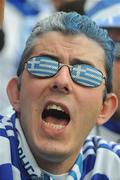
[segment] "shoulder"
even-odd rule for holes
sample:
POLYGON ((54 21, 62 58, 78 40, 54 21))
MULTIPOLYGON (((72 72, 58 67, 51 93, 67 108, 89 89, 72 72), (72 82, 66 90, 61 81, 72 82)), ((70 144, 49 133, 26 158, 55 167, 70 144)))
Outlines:
POLYGON ((21 179, 20 174, 21 173, 19 169, 18 155, 18 151, 17 146, 18 148, 18 142, 16 137, 15 128, 15 115, 12 115, 10 118, 2 116, 0 116, 0 179, 4 179, 8 180, 9 179, 13 179, 13 176, 17 178, 17 179, 21 179))
POLYGON ((89 151, 90 154, 96 154, 96 155, 100 152, 106 152, 114 155, 118 157, 119 159, 120 157, 120 145, 115 142, 108 142, 100 137, 101 136, 91 136, 93 137, 88 137, 85 141, 84 145, 83 146, 83 153, 85 156, 85 153, 89 151))
MULTIPOLYGON (((103 138, 107 140, 108 142, 113 141, 119 144, 120 144, 120 132, 116 132, 112 130, 111 129, 104 126, 100 126, 95 128, 94 127, 94 131, 92 131, 92 134, 101 136, 103 138)), ((120 131, 120 124, 119 122, 118 130, 120 131)))
POLYGON ((8 138, 9 140, 9 137, 14 136, 15 136, 14 133, 15 120, 14 116, 15 118, 15 114, 14 113, 11 117, 5 116, 0 115, 0 139, 3 139, 8 138))
POLYGON ((4 116, 0 115, 0 119, 4 118, 2 117, 4 116))
POLYGON ((85 177, 91 177, 91 178, 99 176, 100 173, 101 175, 102 176, 98 178, 101 178, 105 176, 109 179, 115 179, 119 177, 120 179, 120 170, 119 172, 120 166, 120 145, 119 145, 114 142, 110 142, 108 143, 100 137, 96 136, 92 137, 88 137, 85 142, 83 146, 83 164, 84 173, 85 177), (118 172, 117 174, 114 172, 118 172))
POLYGON ((16 153, 17 141, 15 129, 14 125, 15 123, 14 124, 15 120, 14 115, 13 115, 9 118, 6 116, 2 116, 0 120, 0 161, 4 163, 5 160, 10 158, 10 156, 16 153))

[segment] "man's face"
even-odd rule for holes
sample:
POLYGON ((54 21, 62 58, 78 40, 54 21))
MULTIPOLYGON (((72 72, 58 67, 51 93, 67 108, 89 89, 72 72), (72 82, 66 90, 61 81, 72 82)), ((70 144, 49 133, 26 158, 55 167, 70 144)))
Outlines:
MULTIPOLYGON (((71 166, 75 160, 86 137, 95 124, 98 117, 101 111, 103 102, 103 93, 105 86, 104 80, 101 85, 95 88, 90 88, 78 85, 79 84, 74 83, 70 76, 68 66, 63 66, 56 75, 50 78, 37 78, 29 73, 25 68, 21 79, 20 98, 20 122, 29 145, 39 165, 45 170, 48 165, 50 161, 51 167, 53 162, 59 163, 58 162, 67 160, 67 165, 71 166), (64 116, 60 119, 55 115, 47 115, 43 119, 43 111, 48 108, 56 108, 66 112, 69 116, 69 120, 66 120, 64 116)), ((37 41, 33 52, 31 56, 38 56, 40 55, 53 56, 58 58, 60 62, 69 65, 75 64, 75 59, 79 59, 84 63, 89 63, 93 65, 101 71, 105 76, 104 61, 104 51, 97 43, 83 35, 70 36, 55 32, 50 32, 41 36, 37 41)))

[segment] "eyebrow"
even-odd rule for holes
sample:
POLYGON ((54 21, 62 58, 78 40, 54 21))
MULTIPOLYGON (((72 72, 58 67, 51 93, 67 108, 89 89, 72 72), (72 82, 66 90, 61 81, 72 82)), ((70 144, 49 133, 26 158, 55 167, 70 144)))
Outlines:
POLYGON ((54 59, 54 60, 59 62, 60 60, 57 56, 49 54, 40 54, 36 56, 42 56, 49 57, 53 59, 54 59))
MULTIPOLYGON (((86 64, 92 66, 96 68, 96 66, 92 63, 87 60, 83 59, 75 58, 73 60, 72 58, 70 65, 81 64, 86 64)), ((36 56, 47 56, 51 58, 60 63, 61 63, 60 57, 59 59, 57 56, 49 54, 40 54, 36 56)))
POLYGON ((95 65, 87 60, 83 59, 75 58, 76 59, 72 59, 71 65, 78 64, 85 64, 95 67, 95 65))

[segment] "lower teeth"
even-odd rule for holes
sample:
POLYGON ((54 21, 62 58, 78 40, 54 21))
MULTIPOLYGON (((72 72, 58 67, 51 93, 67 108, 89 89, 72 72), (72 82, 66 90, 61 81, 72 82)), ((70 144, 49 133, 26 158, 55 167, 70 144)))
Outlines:
POLYGON ((65 127, 66 126, 54 124, 44 121, 43 121, 46 126, 54 129, 61 129, 65 127))

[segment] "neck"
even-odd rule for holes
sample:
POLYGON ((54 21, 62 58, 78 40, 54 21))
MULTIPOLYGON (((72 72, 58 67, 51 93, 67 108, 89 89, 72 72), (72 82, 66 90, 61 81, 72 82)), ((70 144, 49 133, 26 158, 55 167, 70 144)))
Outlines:
POLYGON ((64 174, 70 171, 75 163, 75 162, 77 158, 76 154, 75 156, 71 158, 67 158, 64 160, 58 162, 54 162, 49 160, 41 159, 37 160, 39 159, 37 157, 36 160, 38 164, 39 167, 44 170, 50 173, 57 175, 64 174))

